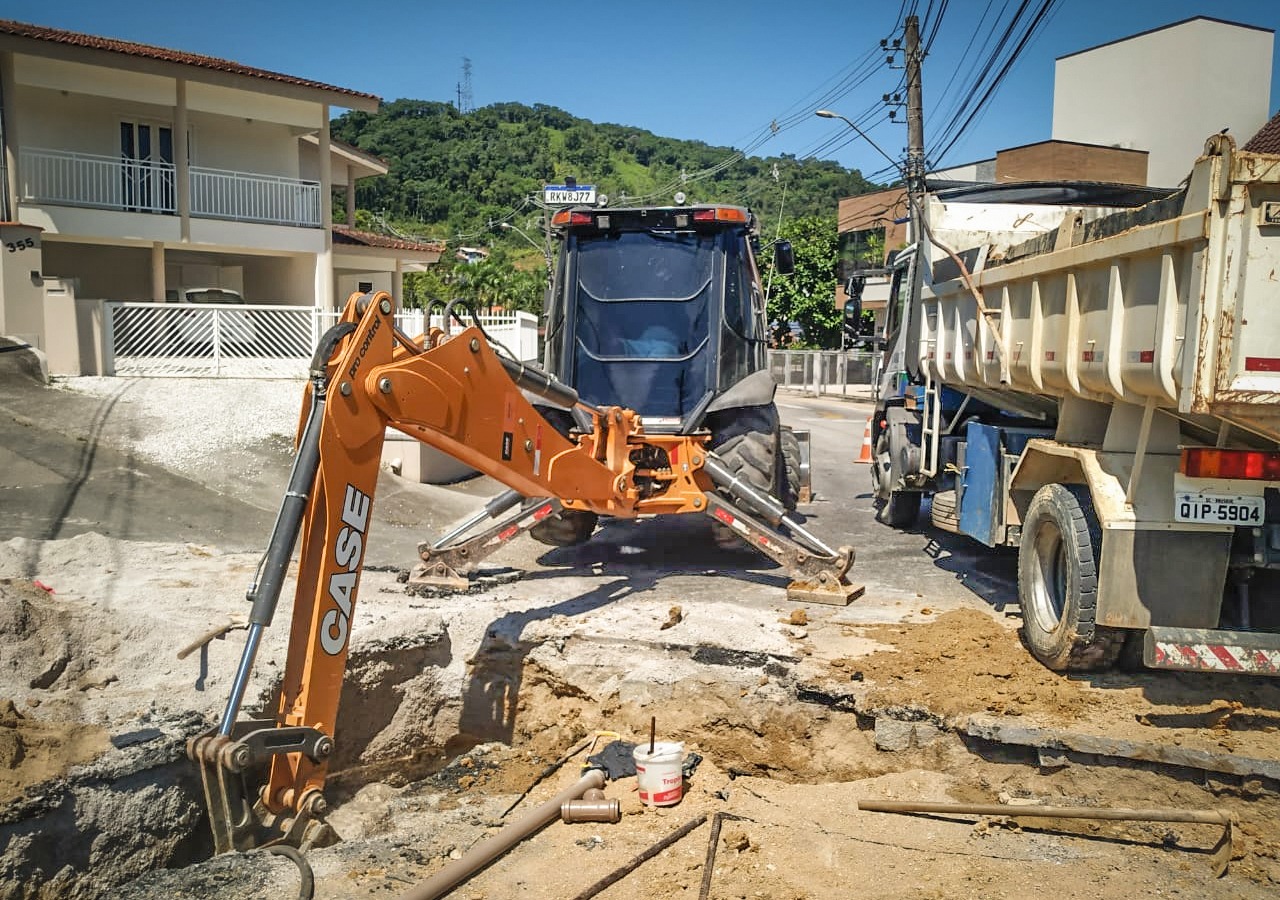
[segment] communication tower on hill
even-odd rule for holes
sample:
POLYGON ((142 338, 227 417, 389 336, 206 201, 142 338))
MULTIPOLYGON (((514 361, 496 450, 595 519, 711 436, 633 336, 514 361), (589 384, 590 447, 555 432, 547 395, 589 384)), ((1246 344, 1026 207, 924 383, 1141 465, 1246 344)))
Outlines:
POLYGON ((457 107, 460 113, 467 114, 473 111, 472 78, 471 80, 472 64, 469 58, 464 57, 462 61, 462 79, 457 85, 457 107))

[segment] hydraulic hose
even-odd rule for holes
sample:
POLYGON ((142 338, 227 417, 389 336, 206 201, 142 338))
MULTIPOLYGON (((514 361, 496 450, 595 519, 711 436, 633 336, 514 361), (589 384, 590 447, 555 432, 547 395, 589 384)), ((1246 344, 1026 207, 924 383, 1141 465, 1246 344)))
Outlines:
POLYGON ((271 624, 319 465, 319 442, 328 386, 327 363, 340 341, 356 329, 353 323, 339 323, 325 332, 312 359, 310 374, 312 388, 310 408, 290 474, 289 482, 276 519, 266 553, 246 597, 252 604, 246 642, 219 728, 219 734, 229 737, 240 709, 264 630, 271 624))
POLYGON ((568 801, 578 799, 588 790, 603 787, 606 775, 598 769, 592 769, 573 785, 524 815, 488 839, 477 845, 459 859, 451 862, 430 878, 401 895, 400 900, 437 900, 484 868, 516 845, 560 816, 562 805, 568 801))
POLYGON ((561 382, 544 370, 501 356, 500 361, 517 385, 559 406, 572 409, 580 402, 578 392, 571 387, 561 382))

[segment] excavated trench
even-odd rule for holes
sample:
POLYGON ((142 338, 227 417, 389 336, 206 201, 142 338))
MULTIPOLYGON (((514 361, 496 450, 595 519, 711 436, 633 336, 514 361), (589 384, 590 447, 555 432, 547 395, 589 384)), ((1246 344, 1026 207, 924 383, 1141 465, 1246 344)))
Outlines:
MULTIPOLYGON (((461 837, 455 813, 461 798, 485 793, 512 800, 535 781, 545 765, 594 734, 608 732, 639 741, 656 718, 661 738, 683 741, 706 761, 697 778, 762 779, 793 785, 845 783, 903 772, 969 773, 957 798, 984 802, 1043 793, 1046 775, 1057 779, 1052 791, 1099 805, 1124 805, 1139 791, 1149 805, 1186 803, 1188 794, 1232 809, 1259 829, 1280 816, 1276 780, 1256 775, 1209 774, 1193 767, 1010 744, 963 733, 952 719, 913 705, 875 707, 866 699, 860 670, 839 666, 830 678, 814 680, 801 671, 805 655, 604 637, 512 642, 491 629, 476 652, 459 661, 446 627, 433 625, 411 636, 374 642, 353 651, 342 699, 342 717, 328 791, 343 844, 329 850, 350 870, 363 852, 373 859, 390 840, 398 859, 425 868, 467 846, 494 821, 477 822, 461 837), (465 666, 460 692, 447 671, 460 662, 465 666), (680 677, 649 678, 655 664, 680 677)), ((94 760, 37 786, 6 808, 0 821, 0 896, 26 898, 169 898, 220 891, 236 897, 279 896, 297 881, 287 862, 257 856, 211 859, 198 780, 182 752, 184 738, 205 726, 201 716, 155 718, 111 737, 111 748, 94 760)), ((1259 883, 1280 879, 1273 843, 1249 862, 1259 883)), ((1132 840, 1159 843, 1170 839, 1154 825, 1126 830, 1132 840)), ((353 883, 350 897, 368 893, 353 883)))

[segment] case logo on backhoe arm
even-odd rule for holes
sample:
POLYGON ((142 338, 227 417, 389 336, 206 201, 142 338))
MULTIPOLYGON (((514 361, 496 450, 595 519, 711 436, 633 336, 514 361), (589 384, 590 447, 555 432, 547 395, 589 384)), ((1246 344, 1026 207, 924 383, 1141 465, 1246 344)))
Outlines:
POLYGON ((321 646, 328 655, 337 655, 343 651, 347 642, 351 612, 364 549, 364 534, 367 527, 371 498, 348 483, 345 493, 341 518, 344 526, 338 534, 333 547, 333 557, 340 569, 330 575, 328 583, 328 597, 336 606, 327 611, 322 618, 320 634, 321 646))

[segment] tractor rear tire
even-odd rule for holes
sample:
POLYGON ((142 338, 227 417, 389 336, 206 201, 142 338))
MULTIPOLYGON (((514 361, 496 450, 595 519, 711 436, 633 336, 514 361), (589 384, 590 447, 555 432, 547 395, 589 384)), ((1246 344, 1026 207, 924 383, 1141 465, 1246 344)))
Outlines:
POLYGON ((780 452, 779 456, 780 468, 779 478, 780 498, 787 510, 794 511, 798 504, 801 488, 801 449, 799 440, 791 429, 783 428, 780 432, 780 452))
POLYGON ((1035 493, 1024 519, 1018 557, 1018 587, 1023 620, 1020 635, 1034 657, 1054 671, 1101 671, 1112 667, 1124 646, 1125 630, 1096 625, 1101 531, 1087 487, 1054 483, 1043 486, 1035 493))
POLYGON ((529 533, 532 538, 544 544, 559 547, 569 547, 579 545, 589 540, 598 522, 598 515, 593 512, 564 509, 557 514, 533 526, 529 533))
MULTIPOLYGON (((771 403, 763 406, 742 408, 734 411, 732 416, 717 416, 720 422, 712 421, 713 449, 725 466, 737 477, 764 493, 776 496, 780 493, 779 472, 781 465, 779 449, 779 420, 776 406, 771 403)), ((731 529, 717 522, 713 526, 713 536, 718 546, 726 548, 738 546, 741 538, 731 529)))

